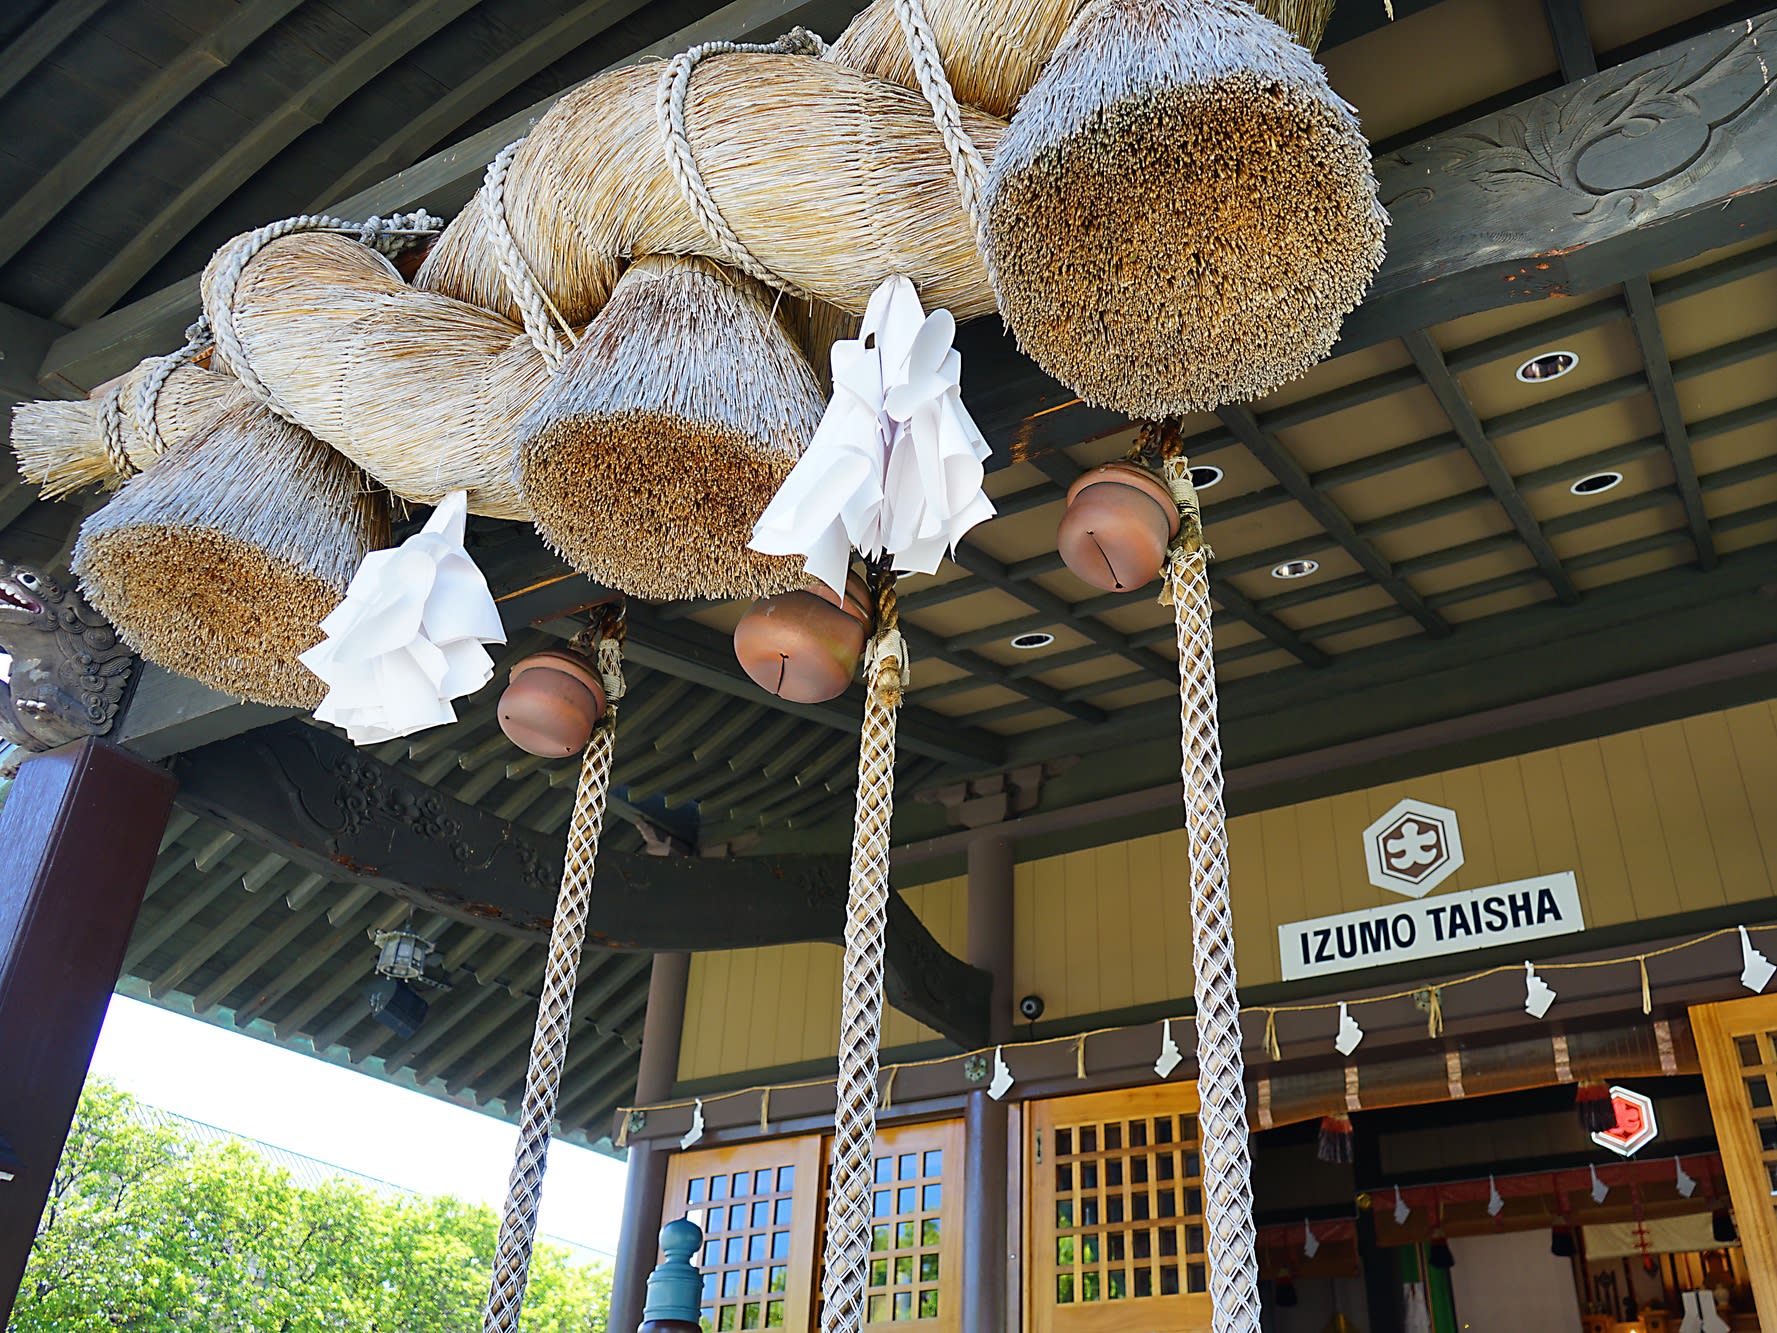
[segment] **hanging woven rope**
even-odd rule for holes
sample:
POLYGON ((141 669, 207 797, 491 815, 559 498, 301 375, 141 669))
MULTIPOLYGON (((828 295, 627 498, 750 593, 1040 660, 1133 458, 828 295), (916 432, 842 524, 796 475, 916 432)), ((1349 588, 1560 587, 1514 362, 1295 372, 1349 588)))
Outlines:
POLYGON ((519 307, 525 332, 553 375, 559 373, 574 338, 572 330, 548 296, 512 234, 505 204, 505 183, 513 159, 526 140, 521 139, 507 145, 491 161, 485 173, 482 188, 482 209, 496 254, 496 261, 510 296, 519 307))
POLYGON ((1229 868, 1208 577, 1209 550, 1203 541, 1200 511, 1174 423, 1159 431, 1165 479, 1181 512, 1180 533, 1169 554, 1162 596, 1174 609, 1180 672, 1183 790, 1191 870, 1195 993, 1197 1010, 1200 1116, 1208 1270, 1214 1333, 1258 1333, 1260 1316, 1242 1046, 1229 884, 1229 868))
POLYGON ((566 1060, 573 1004, 586 932, 596 856, 609 792, 618 702, 624 691, 621 663, 623 624, 620 611, 604 615, 573 641, 582 652, 596 636, 598 666, 608 701, 605 714, 594 729, 584 756, 569 830, 563 876, 551 929, 546 965, 526 1077, 515 1157, 496 1247, 492 1281, 483 1321, 484 1333, 513 1333, 519 1326, 533 1248, 550 1135, 566 1060))
POLYGON ((835 1130, 831 1159, 822 1296, 822 1333, 855 1333, 863 1327, 865 1281, 869 1257, 873 1149, 878 1099, 879 1046, 884 990, 884 937, 886 932, 897 713, 907 681, 908 651, 900 633, 893 573, 883 570, 876 579, 877 631, 869 648, 866 672, 867 690, 861 738, 845 942, 835 1130))

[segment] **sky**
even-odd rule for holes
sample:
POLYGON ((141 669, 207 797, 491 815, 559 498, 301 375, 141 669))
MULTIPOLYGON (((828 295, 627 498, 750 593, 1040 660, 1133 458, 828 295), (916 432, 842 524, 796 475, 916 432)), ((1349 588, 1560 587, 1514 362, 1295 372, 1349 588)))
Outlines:
MULTIPOLYGON (((517 1130, 507 1123, 233 1031, 114 994, 90 1068, 145 1102, 165 1110, 425 1194, 448 1194, 502 1208, 517 1130)), ((541 1208, 541 1232, 609 1255, 617 1248, 625 1173, 623 1163, 570 1143, 551 1146, 541 1208)))

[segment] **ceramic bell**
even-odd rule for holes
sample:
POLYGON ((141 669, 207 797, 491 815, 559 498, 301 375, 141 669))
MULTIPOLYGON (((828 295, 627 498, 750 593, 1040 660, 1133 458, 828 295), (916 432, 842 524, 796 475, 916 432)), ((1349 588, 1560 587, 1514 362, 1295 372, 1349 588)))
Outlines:
POLYGON ((870 629, 875 606, 864 581, 855 573, 848 575, 843 602, 824 583, 758 601, 746 612, 734 633, 735 654, 750 678, 767 691, 790 702, 821 703, 842 694, 855 675, 870 629))
POLYGON ((1159 573, 1168 544, 1178 531, 1180 520, 1177 507, 1165 483, 1150 470, 1129 462, 1116 460, 1081 475, 1068 490, 1066 510, 1057 533, 1057 546, 1066 566, 1087 583, 1106 592, 1129 591, 1147 584, 1159 573))
POLYGON ((605 693, 595 664, 582 654, 564 649, 548 649, 523 658, 513 669, 497 710, 501 729, 513 743, 530 754, 552 758, 566 757, 583 751, 606 707, 605 693))

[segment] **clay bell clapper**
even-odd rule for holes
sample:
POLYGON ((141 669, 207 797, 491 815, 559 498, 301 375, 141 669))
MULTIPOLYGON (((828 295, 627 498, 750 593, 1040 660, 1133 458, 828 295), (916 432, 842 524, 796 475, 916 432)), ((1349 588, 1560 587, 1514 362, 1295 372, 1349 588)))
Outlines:
POLYGON ((820 703, 841 695, 853 679, 871 629, 875 604, 861 576, 848 574, 843 601, 820 582, 805 590, 795 590, 756 602, 745 614, 734 632, 735 655, 751 679, 766 691, 791 702, 820 703))
POLYGON ((1068 568, 1089 585, 1107 592, 1129 591, 1143 586, 1158 576, 1169 544, 1180 529, 1179 511, 1164 481, 1147 468, 1127 461, 1114 461, 1083 474, 1069 487, 1066 509, 1057 533, 1058 550, 1068 568))
POLYGON ((548 649, 523 658, 513 669, 497 710, 502 731, 515 745, 531 754, 553 759, 582 753, 606 707, 606 695, 595 663, 588 657, 568 649, 548 649))

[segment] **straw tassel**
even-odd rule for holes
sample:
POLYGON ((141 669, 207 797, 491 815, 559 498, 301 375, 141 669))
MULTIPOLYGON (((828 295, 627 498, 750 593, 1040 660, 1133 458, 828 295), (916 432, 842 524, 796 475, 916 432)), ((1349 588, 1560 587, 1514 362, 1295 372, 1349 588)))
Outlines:
POLYGON ((1588 1133, 1603 1133, 1615 1129, 1617 1122, 1615 1104, 1607 1084, 1597 1081, 1585 1081, 1577 1085, 1575 1106, 1582 1128, 1588 1133))
POLYGON ((1083 1034, 1075 1041, 1076 1067, 1076 1078, 1083 1081, 1088 1077, 1086 1059, 1086 1051, 1087 1035, 1083 1034))
POLYGON ((1317 1156, 1321 1161, 1334 1164, 1350 1164, 1353 1160, 1353 1128, 1350 1116, 1343 1114, 1326 1115, 1321 1119, 1317 1145, 1317 1156))
POLYGON ((1267 1009, 1264 1035, 1264 1047, 1270 1059, 1274 1061, 1281 1061, 1281 1053, 1277 1034, 1276 1023, 1276 1009, 1267 1009))

